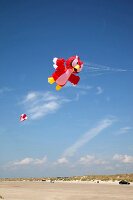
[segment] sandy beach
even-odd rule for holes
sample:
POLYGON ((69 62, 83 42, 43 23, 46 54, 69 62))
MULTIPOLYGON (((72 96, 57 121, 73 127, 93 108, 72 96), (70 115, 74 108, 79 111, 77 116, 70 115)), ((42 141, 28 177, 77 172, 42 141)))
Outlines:
POLYGON ((109 183, 105 184, 99 183, 100 184, 94 183, 75 183, 77 182, 71 183, 57 182, 53 183, 43 182, 32 182, 24 181, 20 182, 14 181, 7 181, 3 182, 0 182, 0 195, 6 200, 132 200, 133 198, 133 185, 125 185, 113 184, 109 183))

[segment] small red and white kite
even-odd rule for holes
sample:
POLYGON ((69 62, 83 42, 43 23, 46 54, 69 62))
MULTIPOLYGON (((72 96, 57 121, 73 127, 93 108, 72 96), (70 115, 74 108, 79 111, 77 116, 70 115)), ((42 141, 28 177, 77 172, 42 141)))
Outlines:
POLYGON ((25 114, 21 114, 20 119, 21 122, 25 120, 27 120, 27 115, 25 114))

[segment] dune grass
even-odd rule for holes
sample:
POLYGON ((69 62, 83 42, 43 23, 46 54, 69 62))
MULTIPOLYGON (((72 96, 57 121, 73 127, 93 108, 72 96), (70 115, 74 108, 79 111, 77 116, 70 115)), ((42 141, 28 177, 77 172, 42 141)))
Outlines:
POLYGON ((129 182, 133 182, 133 174, 117 174, 113 175, 89 175, 79 176, 63 177, 49 177, 33 178, 34 177, 30 178, 0 178, 0 181, 95 181, 99 180, 104 181, 116 181, 125 180, 129 182))

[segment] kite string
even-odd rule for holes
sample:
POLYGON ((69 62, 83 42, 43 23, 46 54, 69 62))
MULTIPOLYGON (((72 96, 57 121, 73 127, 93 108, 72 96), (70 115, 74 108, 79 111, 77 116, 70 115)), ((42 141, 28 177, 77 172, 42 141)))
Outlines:
POLYGON ((98 64, 92 63, 86 63, 83 65, 89 67, 90 71, 95 72, 111 71, 116 72, 124 72, 133 71, 132 69, 127 69, 119 68, 115 68, 105 65, 98 64))

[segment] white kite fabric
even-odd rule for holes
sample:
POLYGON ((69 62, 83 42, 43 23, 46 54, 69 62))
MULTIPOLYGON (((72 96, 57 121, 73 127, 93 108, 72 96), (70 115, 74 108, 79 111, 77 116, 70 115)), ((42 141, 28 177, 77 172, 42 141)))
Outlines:
POLYGON ((21 114, 20 119, 21 122, 25 120, 27 120, 27 115, 25 114, 21 114))

